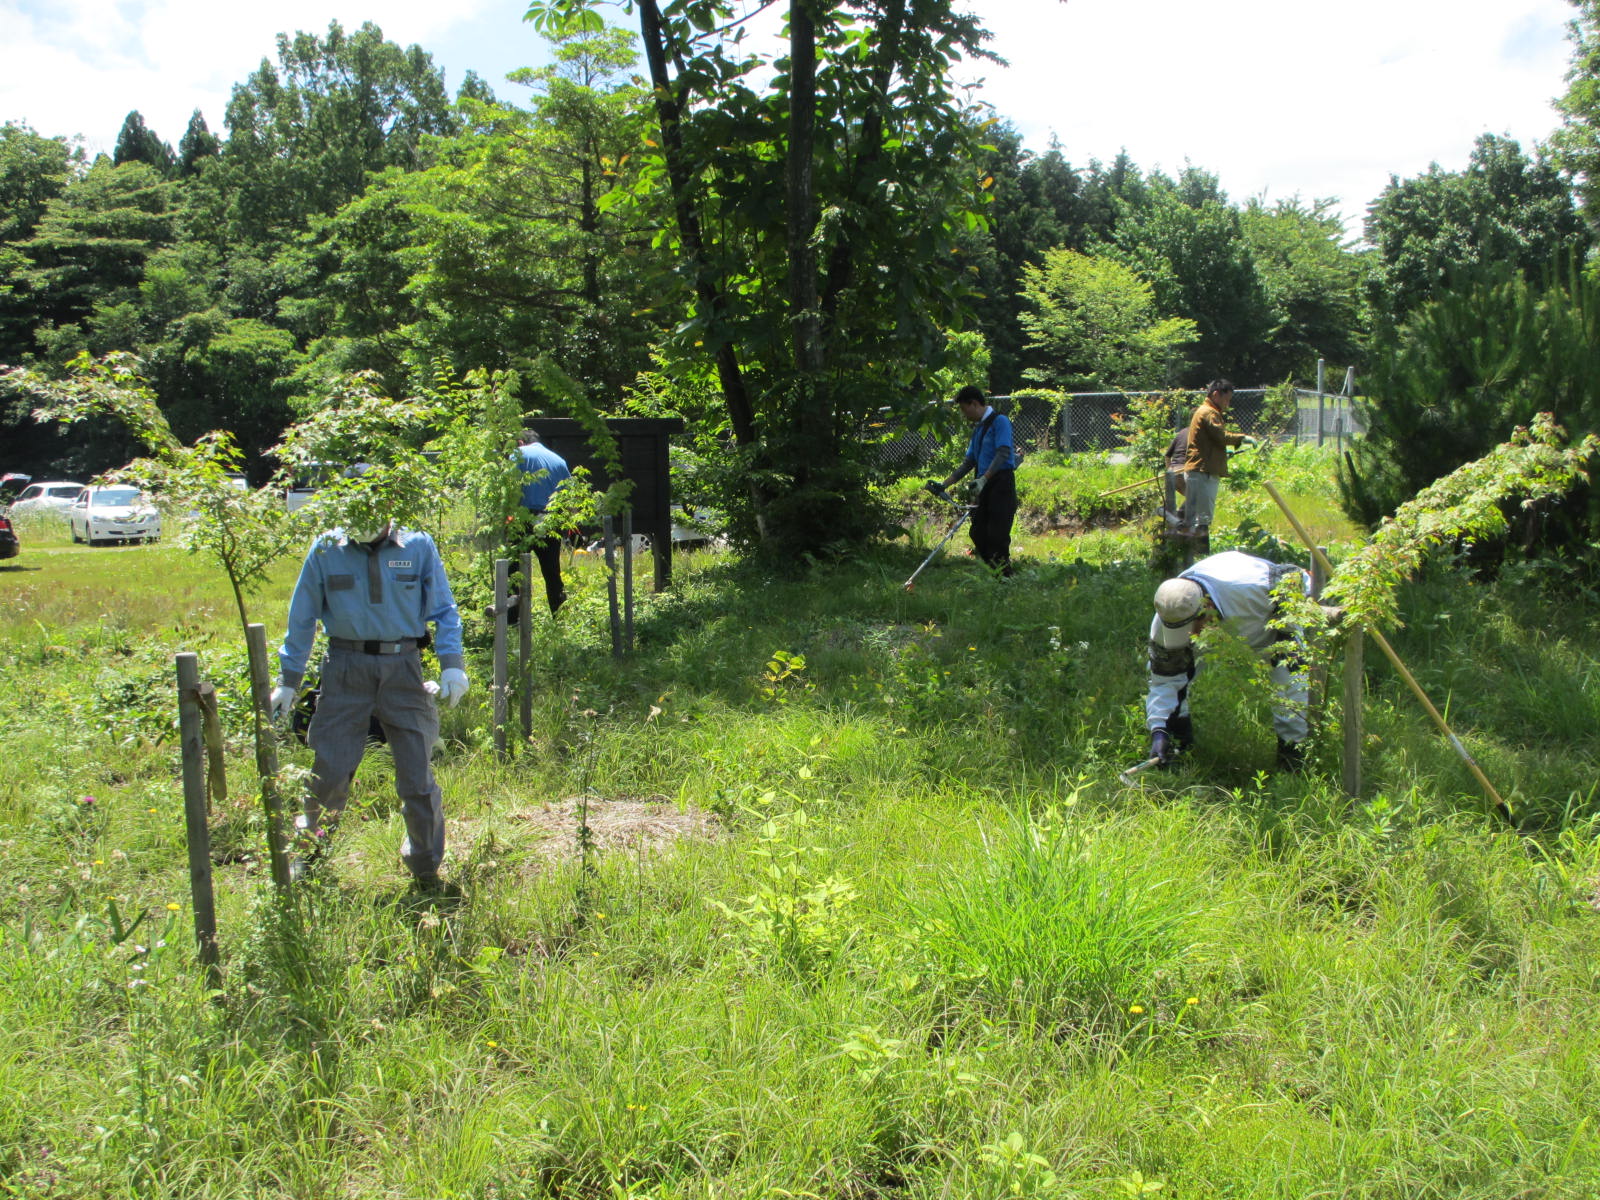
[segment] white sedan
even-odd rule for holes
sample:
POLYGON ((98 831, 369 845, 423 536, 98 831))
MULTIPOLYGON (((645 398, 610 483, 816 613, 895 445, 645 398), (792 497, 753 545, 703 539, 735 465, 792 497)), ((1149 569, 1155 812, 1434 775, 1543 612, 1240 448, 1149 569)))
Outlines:
POLYGON ((81 495, 85 489, 85 484, 67 481, 50 481, 30 484, 20 493, 12 505, 12 517, 33 513, 46 513, 62 518, 66 517, 72 505, 81 495))
POLYGON ((161 531, 161 516, 138 489, 124 485, 88 487, 69 510, 69 522, 73 541, 94 544, 104 541, 154 541, 159 539, 161 531))

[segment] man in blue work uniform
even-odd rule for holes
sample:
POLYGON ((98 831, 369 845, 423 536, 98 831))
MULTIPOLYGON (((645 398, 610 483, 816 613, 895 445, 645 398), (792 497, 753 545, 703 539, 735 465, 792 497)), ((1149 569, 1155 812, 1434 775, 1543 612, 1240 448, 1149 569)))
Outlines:
POLYGON ((407 831, 400 857, 423 890, 436 889, 446 840, 441 795, 429 762, 439 725, 435 695, 455 706, 470 686, 463 668, 461 622, 435 543, 427 534, 383 523, 380 528, 358 531, 334 530, 320 536, 307 554, 291 597, 286 633, 279 651, 280 682, 270 698, 273 718, 287 717, 301 684, 319 620, 329 645, 320 683, 321 693, 306 741, 316 754, 304 814, 296 822, 307 846, 302 862, 317 858, 347 803, 350 784, 364 751, 372 717, 381 723, 393 756, 396 783, 407 831), (419 649, 427 642, 430 623, 441 671, 438 683, 423 680, 419 649))
POLYGON ((1303 743, 1308 733, 1306 712, 1310 684, 1295 633, 1272 626, 1279 607, 1273 591, 1286 579, 1309 595, 1310 579, 1301 567, 1276 563, 1234 550, 1205 557, 1175 578, 1164 581, 1155 592, 1155 616, 1150 627, 1148 687, 1146 701, 1147 727, 1151 734, 1150 757, 1168 764, 1176 752, 1188 749, 1195 739, 1188 693, 1198 667, 1192 640, 1212 617, 1219 619, 1224 629, 1240 637, 1259 657, 1269 660, 1276 697, 1272 711, 1278 742, 1278 766, 1297 771, 1303 764, 1303 743))
MULTIPOLYGON (((566 461, 543 444, 536 430, 524 429, 520 435, 517 456, 520 469, 530 477, 522 488, 521 505, 535 516, 543 514, 554 492, 571 474, 566 461)), ((561 574, 561 540, 559 536, 541 531, 530 539, 527 545, 538 562, 544 581, 548 604, 552 614, 556 613, 565 601, 566 595, 561 574)))
POLYGON ((1013 575, 1010 553, 1011 528, 1018 506, 1015 478, 1016 457, 1012 427, 1009 419, 987 404, 982 390, 969 384, 959 390, 954 400, 964 418, 978 427, 973 431, 961 466, 940 483, 928 485, 940 493, 971 472, 977 472, 976 504, 970 522, 970 537, 978 557, 1002 577, 1013 575))

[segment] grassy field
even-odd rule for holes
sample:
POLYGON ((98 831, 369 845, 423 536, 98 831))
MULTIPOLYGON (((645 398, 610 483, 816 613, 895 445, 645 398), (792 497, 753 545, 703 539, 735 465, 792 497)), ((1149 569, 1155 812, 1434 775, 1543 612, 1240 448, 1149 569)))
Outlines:
MULTIPOLYGON (((1219 643, 1196 689, 1197 750, 1181 768, 1127 789, 1116 773, 1143 755, 1143 647, 1154 583, 1145 536, 1085 500, 1137 473, 1067 465, 1037 485, 1076 530, 1023 536, 1018 577, 997 583, 959 552, 939 559, 909 595, 899 587, 940 531, 930 520, 879 552, 792 581, 760 575, 717 554, 680 555, 672 593, 642 598, 635 654, 611 658, 598 566, 579 558, 568 609, 536 628, 533 733, 502 763, 492 752, 482 572, 461 561, 454 575, 472 642, 473 693, 446 717, 440 767, 458 898, 425 904, 407 892, 387 752, 368 753, 331 864, 283 905, 272 898, 250 768, 243 653, 221 577, 175 546, 86 549, 34 531, 1 573, 0 1058, 0 1195, 35 1197, 830 1197, 1580 1197, 1600 1195, 1600 794, 1600 662, 1593 607, 1441 567, 1409 588, 1396 646, 1525 823, 1521 834, 1494 823, 1470 775, 1384 664, 1369 665, 1364 795, 1339 792, 1337 702, 1328 704, 1307 775, 1276 776, 1263 676, 1248 657, 1219 643), (223 987, 208 995, 195 964, 178 772, 172 654, 192 649, 222 693, 232 794, 213 814, 223 987)), ((1338 560, 1354 535, 1330 501, 1325 458, 1284 453, 1275 474, 1338 560)), ((1248 479, 1224 496, 1215 546, 1271 551, 1282 521, 1248 479)), ((295 564, 286 562, 256 608, 276 644, 295 564)))

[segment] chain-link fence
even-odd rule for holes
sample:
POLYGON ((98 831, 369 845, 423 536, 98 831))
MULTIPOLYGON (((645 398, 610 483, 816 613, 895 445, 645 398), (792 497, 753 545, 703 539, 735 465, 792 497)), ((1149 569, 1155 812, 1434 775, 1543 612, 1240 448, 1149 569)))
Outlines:
POLYGON ((1323 445, 1331 442, 1341 448, 1345 439, 1365 432, 1364 422, 1352 396, 1296 388, 1295 392, 1296 418, 1291 432, 1296 442, 1323 445))
MULTIPOLYGON (((992 405, 1010 418, 1016 443, 1021 454, 1043 450, 1055 450, 1067 453, 1121 449, 1124 443, 1114 420, 1127 409, 1131 399, 1160 394, 1156 392, 1067 393, 1059 406, 1038 393, 990 397, 992 405)), ((1287 437, 1297 442, 1342 443, 1343 439, 1363 431, 1351 396, 1295 389, 1295 409, 1287 420, 1269 410, 1269 390, 1262 388, 1237 388, 1227 415, 1230 429, 1257 436, 1287 437)), ((894 436, 877 447, 877 463, 909 473, 919 471, 957 445, 956 438, 908 431, 894 436)), ((1186 426, 1194 406, 1179 406, 1173 414, 1174 433, 1186 426)))

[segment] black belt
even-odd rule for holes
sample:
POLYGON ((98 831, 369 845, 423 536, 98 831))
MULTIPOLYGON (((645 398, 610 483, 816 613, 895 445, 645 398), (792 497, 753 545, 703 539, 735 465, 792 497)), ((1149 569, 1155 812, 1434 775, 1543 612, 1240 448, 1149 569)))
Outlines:
POLYGON ((359 652, 370 655, 386 655, 402 653, 418 649, 419 639, 407 638, 396 641, 357 640, 329 637, 327 642, 331 648, 335 649, 359 652))

